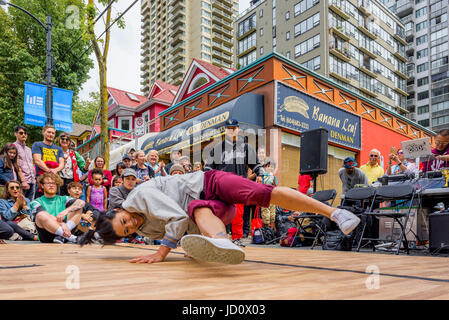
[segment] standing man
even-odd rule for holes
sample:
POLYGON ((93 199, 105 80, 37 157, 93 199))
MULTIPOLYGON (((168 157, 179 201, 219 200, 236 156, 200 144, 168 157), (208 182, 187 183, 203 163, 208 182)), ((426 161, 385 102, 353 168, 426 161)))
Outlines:
MULTIPOLYGON (((64 159, 64 155, 61 147, 57 146, 53 142, 55 138, 56 129, 51 125, 45 125, 42 130, 43 137, 43 141, 33 143, 32 148, 32 152, 33 160, 36 166, 36 171, 38 176, 39 176, 45 173, 52 173, 57 175, 63 169, 65 164, 64 159)), ((36 188, 35 199, 44 193, 37 188, 36 188)))
MULTIPOLYGON (((204 172, 213 169, 234 173, 242 177, 247 178, 248 171, 248 167, 259 176, 259 171, 260 165, 255 151, 253 147, 244 141, 243 137, 238 135, 240 130, 238 121, 234 119, 227 120, 225 125, 226 129, 226 133, 224 141, 215 145, 211 151, 210 156, 206 162, 204 172)), ((232 230, 232 238, 237 245, 242 245, 240 240, 243 236, 243 224, 244 204, 236 204, 236 214, 230 225, 227 225, 227 231, 232 230)))
POLYGON ((435 138, 435 147, 431 151, 433 155, 434 155, 436 159, 428 162, 426 161, 422 163, 422 170, 423 172, 440 170, 441 168, 449 166, 449 129, 443 129, 438 132, 435 138))
POLYGON ((355 185, 360 184, 368 186, 370 184, 366 175, 365 172, 358 168, 357 167, 357 163, 354 158, 350 156, 344 159, 343 166, 344 167, 340 168, 338 173, 341 181, 342 181, 342 190, 343 196, 348 190, 353 189, 355 185))
POLYGON ((18 154, 18 162, 19 166, 22 171, 23 177, 22 186, 25 198, 27 198, 31 201, 34 200, 34 196, 36 183, 35 178, 35 169, 33 165, 33 158, 31 149, 26 145, 27 135, 27 129, 23 126, 19 125, 14 127, 14 133, 16 137, 16 140, 14 144, 16 146, 18 154))
POLYGON ((369 157, 369 162, 359 168, 367 174, 368 180, 370 185, 378 181, 378 178, 382 177, 384 174, 384 169, 380 166, 378 162, 380 159, 380 153, 381 152, 376 149, 372 149, 370 152, 369 157))

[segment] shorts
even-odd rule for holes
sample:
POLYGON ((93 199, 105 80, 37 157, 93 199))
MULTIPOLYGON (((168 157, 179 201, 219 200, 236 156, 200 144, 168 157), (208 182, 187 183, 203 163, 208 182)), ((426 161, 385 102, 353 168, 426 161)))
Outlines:
POLYGON ((48 231, 37 226, 37 224, 36 223, 36 228, 39 241, 42 243, 53 243, 53 241, 56 236, 56 235, 49 232, 48 231))
POLYGON ((191 201, 188 206, 188 216, 195 222, 193 214, 194 209, 201 207, 209 207, 214 213, 214 215, 221 219, 225 225, 230 224, 236 213, 235 204, 242 204, 246 206, 257 205, 263 207, 270 207, 271 194, 274 186, 270 185, 260 184, 240 176, 233 173, 216 170, 211 170, 204 173, 204 186, 200 199, 191 201))

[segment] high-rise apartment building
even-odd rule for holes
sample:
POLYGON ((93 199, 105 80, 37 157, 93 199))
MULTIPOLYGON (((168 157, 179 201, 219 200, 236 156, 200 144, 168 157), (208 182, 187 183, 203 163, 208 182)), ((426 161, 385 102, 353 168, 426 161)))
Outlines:
POLYGON ((382 106, 403 115, 408 115, 406 103, 406 80, 405 31, 404 26, 399 19, 382 4, 373 0, 253 0, 250 7, 239 15, 234 24, 235 32, 235 68, 241 68, 273 50, 335 81, 340 84, 373 100, 382 106))
POLYGON ((233 22, 238 13, 238 0, 143 0, 141 4, 142 23, 141 86, 141 91, 146 95, 154 81, 158 80, 175 85, 179 85, 192 59, 197 58, 221 67, 231 68, 233 61, 233 22))
POLYGON ((408 81, 407 82, 407 94, 408 92, 407 106, 410 112, 410 118, 418 123, 435 131, 448 127, 449 121, 449 73, 448 48, 448 0, 399 0, 385 0, 384 4, 400 18, 405 27, 405 38, 408 43, 406 47, 408 81))

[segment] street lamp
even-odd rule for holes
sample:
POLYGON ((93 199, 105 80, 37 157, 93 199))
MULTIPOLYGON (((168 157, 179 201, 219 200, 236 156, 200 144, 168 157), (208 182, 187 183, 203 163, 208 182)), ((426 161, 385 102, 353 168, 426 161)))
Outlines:
POLYGON ((24 12, 30 16, 35 20, 45 29, 46 33, 47 42, 46 55, 46 85, 47 89, 46 100, 46 106, 47 124, 52 124, 52 65, 51 67, 52 61, 52 55, 51 32, 52 27, 51 22, 51 16, 47 14, 47 23, 45 24, 43 23, 36 17, 28 11, 21 7, 11 3, 7 2, 4 0, 0 0, 0 5, 8 5, 16 8, 24 12))

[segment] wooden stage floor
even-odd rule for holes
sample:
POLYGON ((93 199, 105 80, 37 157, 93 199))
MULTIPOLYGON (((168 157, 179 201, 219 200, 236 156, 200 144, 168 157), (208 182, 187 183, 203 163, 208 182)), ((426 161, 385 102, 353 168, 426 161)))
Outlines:
POLYGON ((226 265, 214 263, 201 263, 184 257, 181 247, 168 255, 165 262, 156 264, 134 264, 127 262, 136 256, 156 252, 157 246, 123 244, 102 247, 98 245, 82 247, 66 244, 9 244, 0 245, 0 300, 11 299, 104 299, 213 300, 248 300, 259 299, 268 300, 341 299, 449 299, 449 258, 349 252, 342 252, 283 248, 245 247, 246 259, 241 265, 226 265))

